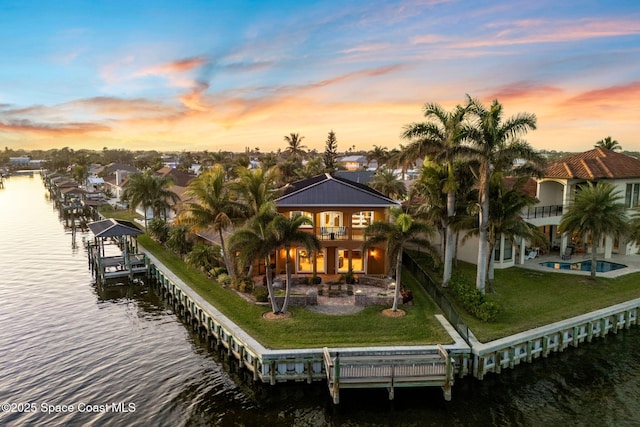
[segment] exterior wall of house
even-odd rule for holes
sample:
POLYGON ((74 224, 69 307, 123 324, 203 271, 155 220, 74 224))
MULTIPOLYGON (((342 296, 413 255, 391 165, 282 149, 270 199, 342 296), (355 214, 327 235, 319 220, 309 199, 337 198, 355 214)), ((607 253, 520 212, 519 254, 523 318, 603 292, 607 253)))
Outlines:
MULTIPOLYGON (((313 219, 315 225, 304 228, 304 230, 315 235, 320 240, 321 250, 316 256, 316 274, 342 274, 352 268, 356 274, 384 274, 389 270, 384 250, 381 246, 364 251, 362 247, 364 243, 364 231, 367 225, 376 221, 384 221, 388 217, 385 209, 373 208, 325 206, 326 207, 288 208, 280 208, 279 212, 286 216, 302 214, 313 219)), ((291 249, 292 272, 300 274, 313 274, 313 255, 308 253, 304 248, 296 247, 291 249)), ((279 250, 276 257, 276 271, 279 275, 285 271, 285 250, 279 250)))

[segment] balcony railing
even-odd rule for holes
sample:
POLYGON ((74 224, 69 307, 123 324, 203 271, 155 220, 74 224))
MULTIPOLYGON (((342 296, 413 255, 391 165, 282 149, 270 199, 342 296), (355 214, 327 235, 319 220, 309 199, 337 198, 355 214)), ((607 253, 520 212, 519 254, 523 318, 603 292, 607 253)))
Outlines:
POLYGON ((337 226, 335 227, 319 227, 318 229, 308 228, 301 228, 306 232, 314 234, 314 232, 319 240, 349 240, 364 241, 364 232, 365 228, 359 227, 350 228, 346 226, 337 226))
POLYGON ((523 218, 525 219, 540 218, 557 216, 561 216, 563 213, 563 205, 549 205, 547 206, 529 207, 526 212, 523 212, 523 218))
POLYGON ((335 226, 333 227, 321 226, 319 235, 317 237, 321 240, 344 240, 348 238, 347 233, 347 227, 343 226, 335 226))

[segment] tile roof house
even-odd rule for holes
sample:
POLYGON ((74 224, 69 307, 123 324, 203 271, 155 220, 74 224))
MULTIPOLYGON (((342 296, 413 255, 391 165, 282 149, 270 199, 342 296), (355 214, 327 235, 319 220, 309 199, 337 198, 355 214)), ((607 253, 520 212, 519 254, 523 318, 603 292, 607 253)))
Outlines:
MULTIPOLYGON (((640 160, 627 155, 603 148, 595 148, 586 152, 570 155, 548 165, 543 178, 539 179, 536 195, 540 202, 523 216, 527 221, 542 228, 549 237, 549 246, 563 253, 566 247, 571 244, 579 251, 589 236, 570 236, 558 234, 557 227, 562 217, 562 213, 572 200, 581 185, 588 182, 608 181, 622 196, 621 200, 629 210, 640 206, 640 160)), ((600 244, 598 251, 603 253, 604 258, 611 259, 611 253, 616 252, 625 255, 636 253, 638 248, 634 242, 627 241, 617 236, 607 236, 600 244)))
MULTIPOLYGON (((624 202, 630 215, 632 209, 640 206, 640 160, 627 155, 603 148, 595 148, 585 152, 570 155, 548 164, 541 179, 531 179, 524 189, 528 194, 537 198, 539 202, 521 214, 524 220, 540 228, 547 238, 548 250, 564 255, 567 246, 573 246, 575 252, 589 251, 589 236, 561 234, 558 229, 563 214, 569 206, 580 186, 589 181, 596 182, 604 180, 612 184, 622 197, 620 202, 624 202)), ((519 247, 513 247, 508 239, 502 238, 496 246, 495 263, 496 268, 510 267, 517 263, 523 264, 531 246, 528 241, 519 240, 519 247)), ((628 255, 638 253, 637 243, 620 236, 607 236, 599 243, 598 252, 606 259, 610 259, 613 253, 628 255)), ((459 258, 469 262, 477 263, 477 239, 475 244, 470 242, 459 249, 459 258)))
MULTIPOLYGON (((388 269, 384 248, 375 248, 364 253, 362 247, 364 240, 364 228, 373 222, 387 220, 389 208, 399 206, 399 202, 392 200, 375 190, 363 184, 327 174, 324 174, 294 182, 284 187, 282 195, 276 200, 277 210, 285 216, 303 215, 313 220, 313 225, 307 226, 305 230, 315 235, 321 242, 321 251, 316 254, 310 254, 302 247, 293 247, 294 273, 309 273, 340 274, 352 269, 355 273, 386 274, 388 269)), ((276 255, 276 273, 284 271, 285 253, 282 249, 276 255)))

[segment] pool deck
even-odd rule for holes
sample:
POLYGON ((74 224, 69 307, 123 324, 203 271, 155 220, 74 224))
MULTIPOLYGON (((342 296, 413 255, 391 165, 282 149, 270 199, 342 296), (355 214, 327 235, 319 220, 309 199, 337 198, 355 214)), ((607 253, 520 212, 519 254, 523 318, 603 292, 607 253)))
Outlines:
MULTIPOLYGON (((534 270, 587 276, 590 275, 590 271, 570 270, 554 269, 538 265, 543 262, 566 263, 572 263, 591 260, 591 254, 585 253, 573 254, 569 260, 563 260, 558 253, 551 253, 551 254, 539 256, 531 260, 527 260, 524 264, 516 264, 517 267, 525 268, 534 270)), ((625 256, 616 254, 613 254, 611 259, 605 259, 601 256, 598 257, 598 261, 607 261, 626 265, 628 267, 606 272, 598 272, 596 276, 604 278, 616 278, 631 273, 640 271, 640 255, 637 254, 625 256)))

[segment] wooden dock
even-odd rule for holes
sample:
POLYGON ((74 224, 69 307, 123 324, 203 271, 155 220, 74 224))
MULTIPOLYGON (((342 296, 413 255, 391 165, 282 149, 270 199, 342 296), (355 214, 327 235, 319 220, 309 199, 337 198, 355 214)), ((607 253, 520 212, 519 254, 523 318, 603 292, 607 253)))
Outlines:
POLYGON ((438 344, 436 352, 432 353, 417 354, 363 355, 343 355, 336 351, 333 356, 327 347, 323 348, 325 369, 329 391, 334 403, 339 404, 339 393, 341 388, 387 388, 389 392, 389 399, 393 400, 395 387, 419 387, 442 386, 445 400, 451 400, 451 388, 454 382, 454 371, 453 360, 442 346, 438 344))
POLYGON ((104 282, 109 279, 128 277, 130 281, 134 279, 134 275, 147 274, 148 270, 148 264, 146 256, 137 250, 137 241, 135 237, 143 232, 135 224, 129 221, 117 220, 111 218, 86 224, 95 236, 94 241, 87 244, 87 249, 90 267, 96 278, 104 282), (106 253, 105 249, 106 245, 117 245, 118 253, 114 255, 106 253))

